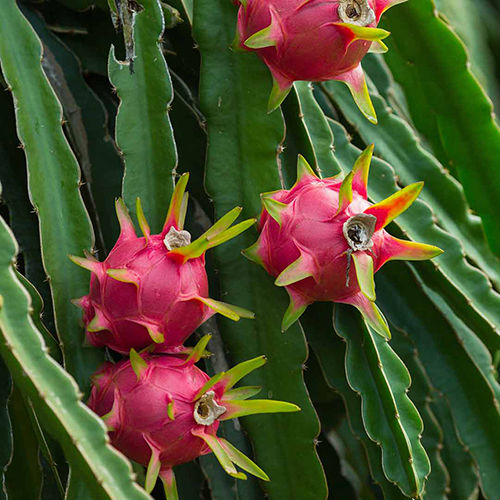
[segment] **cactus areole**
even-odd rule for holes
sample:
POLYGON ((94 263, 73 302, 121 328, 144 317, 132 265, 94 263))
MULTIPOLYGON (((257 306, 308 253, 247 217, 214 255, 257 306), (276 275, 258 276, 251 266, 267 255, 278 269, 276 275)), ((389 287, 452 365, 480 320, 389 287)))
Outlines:
POLYGON ((119 239, 104 262, 99 262, 89 254, 86 258, 72 257, 73 262, 91 271, 90 293, 74 302, 84 310, 83 317, 89 341, 97 347, 105 346, 125 354, 132 348, 141 349, 154 343, 156 352, 176 352, 183 349, 181 346, 197 327, 216 312, 235 320, 245 317, 254 317, 251 312, 209 298, 204 255, 206 250, 232 238, 252 225, 254 220, 249 220, 230 227, 242 209, 235 208, 223 217, 196 241, 191 242, 191 236, 183 227, 187 204, 185 189, 189 177, 185 173, 177 183, 163 229, 160 234, 152 234, 143 213, 141 202, 137 199, 137 215, 143 236, 137 238, 134 227, 123 202, 119 199, 116 204, 117 213, 121 228, 119 239))
POLYGON ((374 205, 367 201, 367 178, 373 150, 371 145, 360 156, 349 175, 342 180, 337 177, 322 179, 318 178, 303 158, 299 156, 297 181, 291 190, 281 190, 262 195, 263 209, 259 224, 260 236, 257 242, 244 252, 247 257, 263 266, 271 275, 276 277, 276 285, 286 287, 290 297, 290 304, 283 321, 283 331, 299 318, 309 304, 316 301, 329 301, 354 305, 361 311, 368 323, 379 333, 389 339, 390 334, 387 324, 375 303, 374 273, 386 262, 392 260, 425 260, 439 255, 442 251, 437 247, 394 238, 385 231, 384 227, 412 204, 422 189, 423 183, 416 183, 408 186, 386 199, 374 205))
POLYGON ((130 360, 124 360, 114 365, 110 363, 103 365, 93 377, 93 386, 88 406, 104 419, 109 431, 112 444, 129 458, 148 467, 146 478, 146 490, 152 491, 158 475, 163 479, 167 493, 167 498, 176 496, 168 494, 174 487, 172 467, 192 460, 202 455, 213 452, 227 473, 236 478, 246 479, 246 474, 237 470, 236 466, 264 480, 269 480, 266 474, 254 463, 223 438, 217 436, 217 430, 221 421, 240 416, 260 413, 291 412, 299 410, 296 405, 280 401, 247 399, 259 392, 259 387, 233 387, 240 379, 266 362, 264 356, 242 363, 211 378, 193 364, 200 358, 210 337, 206 336, 200 341, 189 357, 177 355, 156 355, 148 353, 139 354, 133 349, 130 353, 130 360))
POLYGON ((364 75, 360 62, 367 52, 384 52, 388 49, 382 41, 390 33, 376 27, 382 15, 389 7, 406 0, 240 0, 236 41, 235 46, 241 49, 256 51, 270 69, 274 83, 269 102, 269 111, 278 107, 288 93, 293 82, 299 80, 314 81, 337 80, 344 82, 348 85, 358 106, 368 119, 376 123, 376 116, 367 89, 364 75))

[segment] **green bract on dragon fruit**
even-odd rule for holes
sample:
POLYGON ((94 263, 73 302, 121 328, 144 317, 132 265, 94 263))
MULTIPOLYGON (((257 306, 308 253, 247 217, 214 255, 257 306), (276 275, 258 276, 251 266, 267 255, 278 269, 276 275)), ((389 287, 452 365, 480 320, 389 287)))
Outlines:
POLYGON ((288 94, 293 82, 298 80, 313 81, 339 80, 347 84, 359 108, 370 121, 376 123, 376 115, 369 96, 363 70, 360 63, 367 52, 387 52, 387 46, 381 41, 391 33, 377 27, 382 15, 388 8, 406 0, 240 0, 236 40, 234 46, 240 49, 256 51, 270 69, 274 83, 269 102, 269 111, 276 109, 288 94))
POLYGON ((271 275, 276 277, 275 285, 286 287, 291 301, 283 320, 281 329, 285 330, 295 322, 310 304, 316 301, 328 301, 350 304, 358 308, 370 325, 381 335, 390 338, 388 325, 375 303, 374 273, 390 260, 423 260, 433 258, 443 252, 435 246, 398 239, 385 232, 384 227, 411 205, 422 189, 423 183, 411 184, 388 198, 374 205, 367 201, 367 185, 369 168, 374 146, 369 146, 359 157, 352 170, 344 179, 337 177, 321 179, 317 177, 303 157, 299 156, 297 181, 290 190, 280 190, 262 195, 263 209, 259 224, 260 237, 256 243, 244 252, 247 257, 263 266, 271 275))
POLYGON ((266 358, 262 356, 239 364, 226 372, 219 373, 211 378, 193 364, 199 360, 210 337, 204 336, 188 357, 179 355, 156 355, 148 353, 139 354, 132 349, 130 359, 115 364, 107 363, 100 368, 93 377, 93 387, 88 404, 90 408, 104 419, 108 428, 112 444, 130 458, 147 467, 145 487, 148 492, 152 490, 159 475, 163 481, 168 499, 177 498, 172 468, 208 453, 213 452, 226 472, 233 477, 246 480, 246 474, 237 470, 236 466, 268 482, 268 475, 226 440, 217 436, 217 430, 221 421, 237 417, 259 413, 293 412, 301 409, 296 405, 282 401, 248 399, 260 391, 259 387, 233 387, 239 380, 266 362, 266 358))
POLYGON ((236 236, 253 224, 253 218, 230 227, 241 212, 240 208, 233 209, 196 240, 191 243, 191 234, 183 229, 188 197, 185 191, 189 176, 185 173, 177 183, 163 229, 160 234, 152 234, 143 213, 140 200, 137 200, 137 215, 143 236, 137 238, 134 227, 123 202, 118 199, 116 206, 121 232, 118 240, 104 262, 100 262, 90 255, 85 258, 71 257, 75 263, 91 271, 90 290, 89 294, 73 302, 84 310, 83 317, 89 342, 98 347, 106 346, 126 355, 131 348, 142 349, 154 343, 156 352, 182 352, 182 344, 199 326, 216 312, 237 321, 240 317, 253 318, 253 312, 208 298, 208 283, 205 268, 205 251, 236 236))

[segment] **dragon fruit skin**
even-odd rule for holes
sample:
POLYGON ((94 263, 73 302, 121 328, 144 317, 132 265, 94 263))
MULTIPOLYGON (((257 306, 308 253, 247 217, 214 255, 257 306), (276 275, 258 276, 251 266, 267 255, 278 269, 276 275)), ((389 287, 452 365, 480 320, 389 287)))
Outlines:
POLYGON ((118 200, 116 206, 121 228, 121 233, 115 245, 104 262, 99 262, 88 254, 86 258, 72 257, 73 262, 91 271, 90 289, 89 294, 73 302, 83 309, 83 318, 89 342, 98 347, 106 346, 125 355, 131 348, 142 349, 154 343, 156 352, 173 352, 182 351, 182 344, 200 325, 217 311, 235 320, 241 317, 253 317, 251 312, 213 300, 209 298, 204 251, 240 233, 252 224, 253 220, 243 222, 228 229, 240 212, 239 208, 232 210, 196 241, 190 243, 190 234, 182 229, 187 203, 187 195, 184 191, 189 177, 186 173, 177 184, 163 230, 160 234, 151 234, 138 199, 137 214, 144 236, 138 238, 123 201, 118 200))
POLYGON ((405 0, 245 0, 240 0, 235 47, 240 49, 256 51, 270 69, 274 83, 269 103, 269 111, 276 109, 287 95, 294 81, 302 80, 313 81, 340 80, 348 85, 359 108, 371 122, 377 123, 376 115, 367 90, 364 74, 360 62, 368 51, 384 52, 388 49, 382 41, 390 33, 376 27, 384 11, 392 6, 405 0))
MULTIPOLYGON (((209 379, 208 375, 192 365, 184 367, 185 359, 175 356, 165 356, 157 357, 145 356, 144 359, 148 365, 148 370, 138 379, 130 361, 122 361, 116 364, 106 363, 93 378, 94 385, 88 405, 94 412, 101 416, 108 414, 113 410, 115 415, 106 418, 106 423, 111 431, 110 435, 113 445, 128 457, 146 466, 151 458, 151 449, 148 442, 162 450, 161 461, 166 468, 190 461, 201 455, 210 453, 210 449, 203 440, 191 434, 191 429, 198 426, 193 417, 193 399, 197 392, 209 379), (168 404, 174 400, 174 422, 168 415, 168 404)), ((217 420, 204 431, 215 436, 220 422, 217 420)), ((223 394, 218 389, 217 400, 223 394)))
POLYGON ((237 478, 246 479, 246 475, 236 470, 236 465, 264 480, 269 480, 266 474, 254 463, 217 434, 220 421, 240 416, 258 413, 290 412, 300 410, 297 406, 290 403, 268 400, 245 400, 257 393, 259 388, 251 387, 232 389, 235 383, 247 374, 267 362, 263 356, 247 361, 211 378, 194 364, 202 354, 210 336, 202 338, 190 357, 179 355, 157 355, 149 353, 138 354, 135 350, 131 350, 131 357, 116 364, 105 363, 92 378, 94 385, 87 405, 104 420, 107 426, 112 444, 129 458, 148 467, 146 479, 146 490, 151 491, 159 474, 163 481, 168 495, 173 486, 173 467, 213 451, 228 474, 237 478))
POLYGON ((422 189, 423 183, 411 184, 380 203, 373 205, 367 201, 367 186, 368 172, 373 150, 371 146, 361 154, 351 173, 342 180, 337 177, 325 179, 318 178, 303 158, 299 157, 297 183, 289 190, 282 190, 262 195, 263 209, 259 224, 260 235, 258 241, 244 253, 247 257, 263 266, 269 274, 275 277, 277 286, 285 286, 290 298, 290 305, 284 316, 282 327, 284 331, 299 318, 308 305, 316 301, 327 301, 351 304, 359 309, 369 324, 382 335, 390 339, 390 332, 385 320, 375 304, 374 274, 389 260, 425 260, 439 255, 443 252, 437 247, 394 238, 382 228, 411 205, 422 189))

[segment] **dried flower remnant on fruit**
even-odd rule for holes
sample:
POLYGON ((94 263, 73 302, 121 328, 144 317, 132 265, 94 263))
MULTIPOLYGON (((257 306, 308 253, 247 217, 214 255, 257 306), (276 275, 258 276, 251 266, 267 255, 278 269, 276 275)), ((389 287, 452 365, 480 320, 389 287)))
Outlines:
POLYGON ((346 23, 352 23, 361 26, 367 26, 375 21, 376 18, 375 13, 368 3, 368 0, 340 0, 338 7, 338 13, 340 20, 346 23))
POLYGON ((365 214, 358 214, 348 219, 343 226, 343 234, 352 250, 356 251, 359 250, 368 250, 373 246, 373 242, 371 239, 375 231, 376 219, 373 215, 365 214))
POLYGON ((209 391, 200 398, 197 402, 195 406, 193 415, 197 423, 204 425, 212 425, 215 420, 226 412, 226 408, 218 404, 215 400, 215 394, 213 391, 209 391))
POLYGON ((175 248, 179 248, 187 246, 191 243, 191 235, 188 231, 184 230, 177 230, 173 225, 169 230, 169 232, 165 235, 164 242, 165 245, 168 250, 172 250, 175 248))
POLYGON ((271 275, 276 277, 275 284, 285 287, 290 297, 290 304, 283 318, 282 329, 285 330, 295 322, 310 304, 316 301, 327 301, 351 304, 360 310, 368 324, 384 337, 390 338, 390 332, 383 316, 375 304, 374 274, 389 260, 425 260, 439 255, 442 251, 437 247, 394 238, 385 231, 384 227, 412 204, 422 189, 423 183, 416 183, 408 186, 386 199, 374 205, 367 200, 368 173, 373 150, 371 145, 361 154, 350 173, 343 180, 338 177, 319 179, 302 156, 299 155, 297 181, 290 190, 281 190, 261 195, 263 208, 259 224, 260 235, 258 241, 244 252, 247 257, 263 266, 271 275))

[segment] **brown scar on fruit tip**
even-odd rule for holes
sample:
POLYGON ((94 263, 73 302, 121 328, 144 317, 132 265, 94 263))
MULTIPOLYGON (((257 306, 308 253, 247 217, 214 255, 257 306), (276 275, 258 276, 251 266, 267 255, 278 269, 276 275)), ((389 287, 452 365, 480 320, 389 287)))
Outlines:
POLYGON ((362 26, 366 26, 374 22, 376 18, 375 13, 368 3, 368 0, 340 0, 337 11, 339 17, 342 22, 362 26))
POLYGON ((209 391, 200 398, 196 403, 194 408, 193 417, 198 424, 207 426, 211 425, 222 415, 226 412, 226 408, 217 403, 214 398, 215 394, 213 391, 209 391))
POLYGON ((191 242, 191 236, 189 232, 184 230, 177 230, 173 225, 169 231, 166 235, 164 239, 164 243, 166 247, 169 251, 178 248, 188 246, 191 242))

